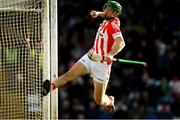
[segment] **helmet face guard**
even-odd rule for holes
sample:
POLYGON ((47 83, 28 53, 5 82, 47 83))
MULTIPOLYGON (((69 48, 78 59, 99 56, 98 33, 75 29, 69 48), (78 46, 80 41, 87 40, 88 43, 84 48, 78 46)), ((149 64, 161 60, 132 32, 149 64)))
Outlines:
POLYGON ((106 9, 108 7, 112 9, 114 11, 112 12, 121 13, 122 9, 122 7, 118 2, 110 0, 109 0, 104 4, 103 9, 106 9))

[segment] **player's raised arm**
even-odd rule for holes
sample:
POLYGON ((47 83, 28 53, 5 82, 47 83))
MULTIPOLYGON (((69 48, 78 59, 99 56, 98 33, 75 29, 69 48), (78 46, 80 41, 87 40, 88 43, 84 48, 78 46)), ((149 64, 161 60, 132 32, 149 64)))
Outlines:
POLYGON ((91 10, 90 14, 92 18, 95 18, 99 16, 102 17, 104 17, 104 12, 100 11, 91 10))

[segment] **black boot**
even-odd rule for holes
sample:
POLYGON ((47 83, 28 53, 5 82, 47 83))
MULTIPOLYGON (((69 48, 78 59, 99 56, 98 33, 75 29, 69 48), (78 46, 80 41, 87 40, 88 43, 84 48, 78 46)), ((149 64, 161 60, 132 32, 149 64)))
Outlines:
POLYGON ((51 84, 49 80, 45 80, 44 82, 43 80, 42 89, 42 95, 45 96, 50 92, 50 86, 51 84))

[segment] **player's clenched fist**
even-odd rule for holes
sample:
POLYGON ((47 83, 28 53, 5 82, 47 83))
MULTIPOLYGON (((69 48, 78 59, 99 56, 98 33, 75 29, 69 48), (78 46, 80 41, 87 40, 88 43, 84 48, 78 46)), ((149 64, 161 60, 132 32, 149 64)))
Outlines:
POLYGON ((91 10, 90 14, 92 18, 96 18, 98 15, 96 11, 95 10, 91 10))
POLYGON ((99 16, 103 17, 104 16, 104 12, 99 11, 91 10, 90 14, 92 18, 95 18, 99 16))

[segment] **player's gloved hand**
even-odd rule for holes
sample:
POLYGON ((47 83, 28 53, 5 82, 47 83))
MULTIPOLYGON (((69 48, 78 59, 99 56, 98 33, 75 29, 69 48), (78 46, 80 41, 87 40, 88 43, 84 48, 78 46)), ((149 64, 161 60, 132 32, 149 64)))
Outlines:
POLYGON ((42 85, 42 95, 45 96, 50 92, 51 84, 49 80, 45 80, 42 85))
POLYGON ((113 60, 113 56, 103 56, 103 60, 109 62, 111 62, 113 60))

